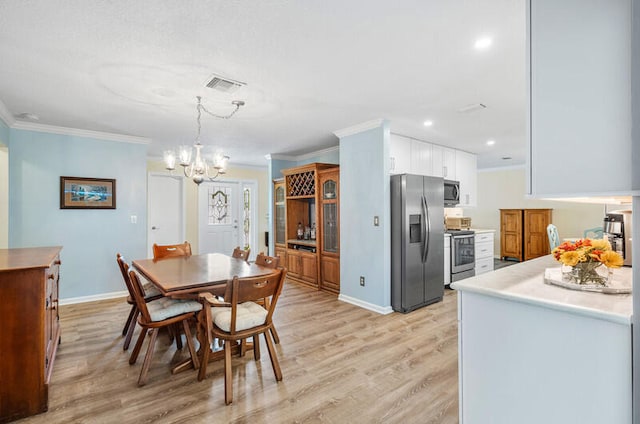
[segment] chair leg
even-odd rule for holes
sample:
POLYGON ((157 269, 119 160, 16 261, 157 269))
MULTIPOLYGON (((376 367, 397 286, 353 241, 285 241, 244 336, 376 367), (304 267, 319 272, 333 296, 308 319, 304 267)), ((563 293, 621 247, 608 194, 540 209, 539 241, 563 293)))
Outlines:
POLYGON ((194 369, 199 369, 199 362, 198 358, 193 341, 190 329, 188 320, 184 320, 183 325, 186 341, 191 358, 193 365, 194 369))
POLYGON ((271 340, 267 332, 263 332, 264 336, 266 342, 270 357, 271 362, 275 376, 277 381, 282 381, 282 374, 279 363, 277 358, 275 349, 271 340))
POLYGON ((136 361, 147 333, 149 331, 148 328, 142 328, 135 346, 129 360, 130 365, 134 364, 136 361))
POLYGON ((173 330, 173 333, 176 340, 176 345, 177 349, 181 350, 183 347, 182 338, 181 336, 180 325, 176 323, 172 326, 173 330))
POLYGON ((258 336, 257 334, 253 336, 253 344, 254 358, 256 361, 260 360, 260 351, 259 338, 259 334, 258 336))
POLYGON ((151 336, 141 371, 138 381, 138 385, 142 386, 146 384, 147 373, 151 363, 152 358, 154 353, 157 335, 159 329, 155 328, 150 330, 151 336))
POLYGON ((231 343, 225 339, 224 347, 224 351, 225 381, 225 404, 228 405, 233 402, 232 401, 233 396, 232 391, 232 381, 231 354, 231 343))
POLYGON ((130 328, 131 325, 135 325, 135 319, 134 314, 138 313, 137 312, 137 308, 136 305, 132 305, 131 309, 122 331, 122 335, 124 336, 129 332, 130 328))
POLYGON ((135 311, 135 315, 134 313, 133 319, 130 325, 126 336, 124 341, 123 350, 128 350, 135 328, 137 320, 139 313, 138 309, 134 305, 135 311))
POLYGON ((244 357, 246 353, 247 349, 247 341, 246 339, 242 339, 240 343, 240 352, 239 356, 242 357, 244 357))
POLYGON ((274 326, 273 325, 270 329, 270 332, 273 338, 275 344, 279 344, 280 342, 280 340, 277 332, 274 326))

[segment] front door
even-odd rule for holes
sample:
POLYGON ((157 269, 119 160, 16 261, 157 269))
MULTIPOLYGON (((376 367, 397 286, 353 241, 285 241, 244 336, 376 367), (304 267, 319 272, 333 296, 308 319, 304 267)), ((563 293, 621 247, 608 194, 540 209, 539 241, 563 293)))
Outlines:
POLYGON ((242 197, 240 191, 240 186, 238 182, 217 181, 213 182, 203 182, 199 187, 199 254, 218 253, 230 255, 236 246, 244 247, 241 238, 242 232, 239 224, 242 208, 242 197))

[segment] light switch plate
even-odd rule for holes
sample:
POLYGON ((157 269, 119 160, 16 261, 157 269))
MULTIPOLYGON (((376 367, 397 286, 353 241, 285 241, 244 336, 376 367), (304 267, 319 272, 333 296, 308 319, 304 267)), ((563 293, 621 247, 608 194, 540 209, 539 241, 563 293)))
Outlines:
POLYGON ((379 226, 379 218, 378 216, 374 216, 374 226, 379 226))

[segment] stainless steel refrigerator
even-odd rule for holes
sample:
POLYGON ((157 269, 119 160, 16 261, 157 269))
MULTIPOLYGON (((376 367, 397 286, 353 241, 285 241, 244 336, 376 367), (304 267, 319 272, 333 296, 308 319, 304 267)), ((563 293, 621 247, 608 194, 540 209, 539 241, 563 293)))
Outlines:
POLYGON ((391 302, 394 310, 405 313, 442 300, 444 291, 444 178, 405 174, 391 176, 391 302))

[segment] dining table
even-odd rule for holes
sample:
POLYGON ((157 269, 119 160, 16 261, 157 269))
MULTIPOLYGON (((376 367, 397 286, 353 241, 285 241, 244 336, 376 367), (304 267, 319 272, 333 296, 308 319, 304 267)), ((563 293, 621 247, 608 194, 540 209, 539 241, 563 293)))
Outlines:
MULTIPOLYGON (((164 259, 140 259, 132 261, 133 267, 160 291, 163 296, 179 299, 197 299, 199 292, 209 292, 223 297, 227 282, 235 277, 241 278, 256 277, 273 273, 274 269, 247 262, 243 259, 236 258, 218 253, 208 253, 196 255, 162 258, 164 259)), ((205 348, 207 338, 202 329, 206 327, 203 322, 204 313, 198 313, 198 339, 200 343, 200 349, 205 348)), ((196 368, 190 358, 174 366, 172 370, 173 374, 190 368, 196 368)), ((223 351, 211 352, 210 360, 222 359, 223 351)), ((236 345, 234 350, 238 350, 236 345)))

